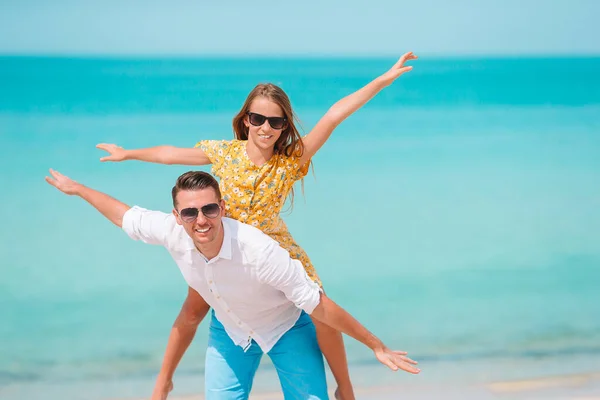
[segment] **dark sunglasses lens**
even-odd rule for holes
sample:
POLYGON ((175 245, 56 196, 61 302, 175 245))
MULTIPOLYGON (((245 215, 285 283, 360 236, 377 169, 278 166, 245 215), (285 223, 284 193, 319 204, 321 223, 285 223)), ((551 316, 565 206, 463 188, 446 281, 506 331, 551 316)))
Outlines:
POLYGON ((184 221, 189 222, 194 221, 198 216, 198 209, 194 208, 186 208, 181 210, 180 215, 181 217, 184 221))
POLYGON ((202 207, 202 212, 206 217, 210 218, 214 218, 218 216, 220 212, 220 208, 218 204, 214 203, 210 204, 209 204, 202 207))
POLYGON ((280 117, 272 117, 270 118, 269 119, 269 123, 273 129, 279 129, 283 128, 285 123, 285 119, 280 117))
POLYGON ((249 115, 249 120, 252 125, 259 126, 263 125, 266 119, 266 117, 259 114, 251 113, 249 115))

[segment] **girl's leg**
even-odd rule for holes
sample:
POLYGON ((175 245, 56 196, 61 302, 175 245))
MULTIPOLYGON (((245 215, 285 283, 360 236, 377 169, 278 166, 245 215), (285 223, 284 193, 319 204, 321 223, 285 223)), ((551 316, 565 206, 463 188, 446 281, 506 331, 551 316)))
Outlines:
POLYGON ((342 400, 353 400, 355 399, 349 373, 346 355, 342 334, 338 331, 313 318, 312 319, 316 329, 317 340, 321 350, 327 361, 338 386, 336 393, 336 398, 342 400))
MULTIPOLYGON (((336 381, 338 387, 335 393, 336 400, 353 400, 355 399, 349 372, 345 349, 342 334, 338 331, 312 318, 316 331, 317 340, 320 348, 329 366, 336 381)), ((314 267, 304 252, 296 243, 292 242, 287 247, 291 254, 295 254, 297 259, 301 261, 310 279, 316 282, 319 286, 323 287, 320 279, 314 267)))

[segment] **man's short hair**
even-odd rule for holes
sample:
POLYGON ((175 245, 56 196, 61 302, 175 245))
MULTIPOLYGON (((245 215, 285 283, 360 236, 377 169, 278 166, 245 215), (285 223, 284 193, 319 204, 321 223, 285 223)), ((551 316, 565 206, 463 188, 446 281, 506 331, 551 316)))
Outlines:
POLYGON ((215 192, 219 201, 221 200, 221 194, 217 180, 210 174, 202 171, 190 171, 179 176, 174 187, 172 189, 172 198, 174 207, 177 208, 176 197, 180 191, 191 191, 202 190, 208 188, 212 188, 215 192))

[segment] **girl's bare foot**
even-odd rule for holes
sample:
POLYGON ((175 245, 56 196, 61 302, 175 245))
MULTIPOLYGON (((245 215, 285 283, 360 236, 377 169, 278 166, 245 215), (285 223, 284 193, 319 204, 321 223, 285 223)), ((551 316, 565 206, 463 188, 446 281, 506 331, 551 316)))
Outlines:
POLYGON ((352 388, 350 388, 346 391, 342 391, 339 386, 335 391, 334 396, 336 400, 355 400, 354 394, 352 388))

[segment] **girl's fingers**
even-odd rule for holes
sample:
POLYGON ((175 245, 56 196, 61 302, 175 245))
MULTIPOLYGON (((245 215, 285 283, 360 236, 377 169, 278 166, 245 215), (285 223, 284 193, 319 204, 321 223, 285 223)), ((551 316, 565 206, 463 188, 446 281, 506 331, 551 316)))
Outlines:
POLYGON ((396 64, 395 66, 398 67, 402 67, 405 62, 409 60, 414 60, 418 58, 417 56, 412 53, 414 52, 408 52, 401 56, 399 60, 396 64))
POLYGON ((55 180, 47 176, 45 178, 46 182, 47 182, 51 185, 57 188, 58 188, 57 184, 55 180))

